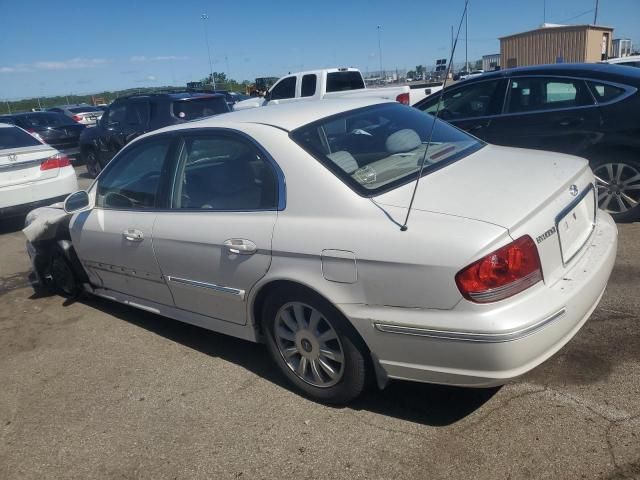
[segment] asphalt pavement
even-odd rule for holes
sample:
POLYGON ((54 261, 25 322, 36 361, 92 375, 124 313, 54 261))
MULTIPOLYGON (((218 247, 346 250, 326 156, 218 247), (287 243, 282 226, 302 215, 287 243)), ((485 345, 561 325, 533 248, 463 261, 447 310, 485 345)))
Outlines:
POLYGON ((372 389, 349 407, 333 408, 308 401, 287 387, 263 347, 96 298, 71 302, 56 296, 36 298, 27 283, 29 267, 20 222, 2 222, 0 232, 0 479, 417 479, 455 478, 474 479, 613 479, 640 478, 640 223, 619 226, 620 240, 616 266, 600 306, 578 335, 558 354, 522 378, 501 388, 474 390, 395 381, 383 392, 372 389))

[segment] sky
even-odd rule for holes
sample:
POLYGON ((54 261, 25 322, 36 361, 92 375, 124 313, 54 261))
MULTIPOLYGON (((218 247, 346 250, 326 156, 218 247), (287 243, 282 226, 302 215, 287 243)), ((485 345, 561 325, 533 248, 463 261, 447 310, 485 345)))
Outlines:
MULTIPOLYGON (((460 22, 465 0, 323 0, 211 1, 123 0, 95 1, 57 0, 0 0, 0 100, 63 94, 80 94, 142 86, 179 85, 205 77, 210 69, 204 32, 208 34, 213 71, 222 71, 240 82, 262 76, 280 76, 289 72, 335 66, 358 67, 364 72, 380 70, 380 59, 385 70, 435 64, 435 59, 449 56, 451 26, 460 22), (201 20, 202 13, 208 14, 208 20, 201 20), (380 36, 380 50, 378 46, 378 25, 380 36)), ((545 2, 547 22, 577 24, 593 22, 594 0, 469 0, 468 60, 499 52, 498 37, 535 28, 542 23, 545 2)), ((599 0, 598 24, 615 27, 614 37, 630 38, 640 47, 640 0, 599 0)), ((453 62, 464 62, 465 54, 463 28, 453 62)))

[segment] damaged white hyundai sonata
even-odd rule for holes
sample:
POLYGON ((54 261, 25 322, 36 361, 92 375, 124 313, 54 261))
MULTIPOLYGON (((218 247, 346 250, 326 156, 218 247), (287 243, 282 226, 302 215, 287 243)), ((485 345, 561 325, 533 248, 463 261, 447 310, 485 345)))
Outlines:
POLYGON ((474 387, 499 385, 532 369, 563 347, 585 323, 603 294, 615 260, 618 230, 609 215, 597 209, 593 175, 585 160, 567 155, 491 146, 418 110, 395 103, 343 99, 242 111, 162 129, 139 138, 119 152, 89 189, 68 196, 63 209, 38 209, 28 216, 25 230, 34 267, 33 283, 38 289, 50 285, 70 295, 87 292, 222 333, 267 344, 274 361, 290 382, 312 399, 343 404, 360 394, 370 378, 383 387, 390 378, 474 387))

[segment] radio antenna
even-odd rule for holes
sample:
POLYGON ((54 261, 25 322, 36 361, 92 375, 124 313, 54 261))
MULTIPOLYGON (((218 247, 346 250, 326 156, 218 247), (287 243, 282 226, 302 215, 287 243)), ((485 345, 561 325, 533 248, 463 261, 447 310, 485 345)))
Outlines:
POLYGON ((469 0, 465 0, 464 9, 462 16, 460 20, 455 39, 452 49, 443 84, 443 87, 440 91, 435 113, 429 134, 428 140, 420 166, 411 198, 404 222, 400 228, 401 231, 406 231, 408 228, 408 222, 411 211, 419 184, 424 168, 429 148, 431 145, 432 137, 434 132, 435 126, 442 103, 443 95, 447 80, 451 70, 453 59, 461 29, 463 23, 466 18, 469 0))

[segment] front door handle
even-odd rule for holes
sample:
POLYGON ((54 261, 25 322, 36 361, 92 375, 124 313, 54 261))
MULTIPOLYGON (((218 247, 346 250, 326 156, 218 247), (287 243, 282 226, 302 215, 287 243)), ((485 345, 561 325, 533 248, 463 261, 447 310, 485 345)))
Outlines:
POLYGON ((564 127, 569 126, 574 126, 579 125, 584 122, 584 118, 580 117, 578 118, 565 118, 559 121, 559 125, 564 127))
POLYGON ((256 253, 257 249, 257 245, 253 242, 247 239, 235 238, 225 240, 224 245, 230 253, 236 254, 240 254, 249 255, 256 253))
POLYGON ((129 241, 135 242, 139 242, 143 241, 144 237, 144 235, 142 231, 135 229, 129 228, 131 229, 124 230, 122 234, 125 239, 129 241))

